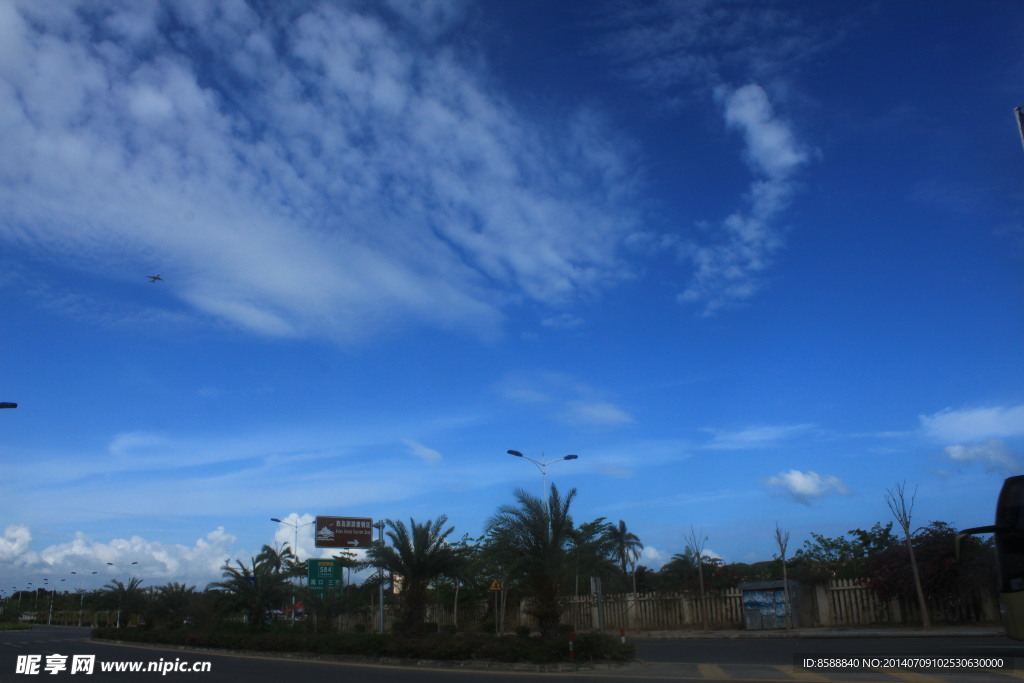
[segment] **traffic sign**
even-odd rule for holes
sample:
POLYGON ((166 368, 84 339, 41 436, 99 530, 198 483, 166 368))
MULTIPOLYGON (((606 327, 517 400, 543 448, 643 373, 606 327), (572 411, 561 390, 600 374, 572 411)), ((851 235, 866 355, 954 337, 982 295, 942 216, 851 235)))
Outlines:
POLYGON ((343 575, 344 567, 341 562, 331 559, 311 559, 307 559, 308 575, 308 583, 310 590, 317 592, 323 597, 327 591, 332 590, 337 586, 343 585, 343 575))
POLYGON ((502 591, 503 587, 497 579, 493 579, 489 589, 491 591, 502 591))
POLYGON ((368 548, 372 541, 373 524, 371 518, 317 516, 315 522, 315 546, 322 548, 344 548, 349 549, 368 548))

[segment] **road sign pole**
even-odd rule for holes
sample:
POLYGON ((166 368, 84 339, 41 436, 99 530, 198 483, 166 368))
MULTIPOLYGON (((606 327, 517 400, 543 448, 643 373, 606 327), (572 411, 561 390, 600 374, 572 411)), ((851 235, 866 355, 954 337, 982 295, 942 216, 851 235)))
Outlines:
MULTIPOLYGON (((379 597, 379 632, 384 633, 384 576, 383 567, 380 570, 379 597)), ((379 540, 383 550, 383 538, 384 522, 380 521, 377 526, 379 531, 379 540)))

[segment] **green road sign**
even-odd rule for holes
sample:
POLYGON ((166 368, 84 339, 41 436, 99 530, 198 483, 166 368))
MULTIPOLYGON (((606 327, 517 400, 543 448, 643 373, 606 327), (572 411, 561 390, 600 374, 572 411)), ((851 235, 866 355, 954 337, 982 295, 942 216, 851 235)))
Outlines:
POLYGON ((343 586, 344 566, 338 560, 330 559, 307 559, 309 588, 317 592, 322 597, 329 591, 343 586))

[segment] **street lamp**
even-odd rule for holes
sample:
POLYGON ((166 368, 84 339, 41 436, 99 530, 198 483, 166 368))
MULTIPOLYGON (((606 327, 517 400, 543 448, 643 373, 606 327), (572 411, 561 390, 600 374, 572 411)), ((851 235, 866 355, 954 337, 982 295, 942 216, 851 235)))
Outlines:
MULTIPOLYGON (((80 606, 79 619, 78 626, 81 627, 82 623, 84 608, 84 599, 86 592, 85 587, 81 588, 76 588, 76 591, 80 593, 80 606)), ((77 576, 79 572, 71 571, 71 575, 72 574, 77 576)), ((98 573, 98 571, 93 571, 89 574, 94 575, 98 573)))
MULTIPOLYGON (((53 590, 50 591, 50 604, 47 625, 52 625, 52 619, 54 599, 57 587, 56 585, 53 590)), ((61 582, 67 581, 63 577, 60 581, 61 582)))
POLYGON ((547 467, 552 464, 565 460, 573 460, 578 459, 578 455, 572 454, 566 455, 560 458, 545 462, 541 462, 525 456, 521 452, 509 449, 507 453, 516 457, 522 458, 534 463, 542 473, 543 483, 542 498, 549 504, 548 497, 548 489, 546 481, 547 477, 547 467))
POLYGON ((121 605, 125 590, 124 580, 126 575, 126 570, 128 566, 137 565, 139 561, 134 561, 126 565, 119 565, 108 561, 106 564, 122 570, 121 595, 119 595, 116 628, 120 628, 121 605))
POLYGON ((11 409, 19 407, 17 403, 9 402, 0 402, 0 409, 11 409))
POLYGON ((298 548, 298 543, 297 539, 298 529, 302 527, 312 525, 316 521, 307 523, 299 524, 296 522, 292 522, 284 521, 278 518, 270 518, 272 521, 292 527, 294 532, 294 544, 292 548, 296 563, 299 563, 298 548))

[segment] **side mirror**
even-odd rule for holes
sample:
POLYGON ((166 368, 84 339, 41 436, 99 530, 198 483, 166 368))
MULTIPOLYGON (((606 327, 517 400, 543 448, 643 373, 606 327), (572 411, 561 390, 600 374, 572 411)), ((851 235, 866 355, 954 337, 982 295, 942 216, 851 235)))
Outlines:
POLYGON ((958 562, 960 558, 960 552, 962 539, 968 536, 981 534, 992 533, 1008 530, 1008 528, 1000 525, 990 525, 988 526, 966 529, 958 533, 955 538, 955 555, 958 562))

